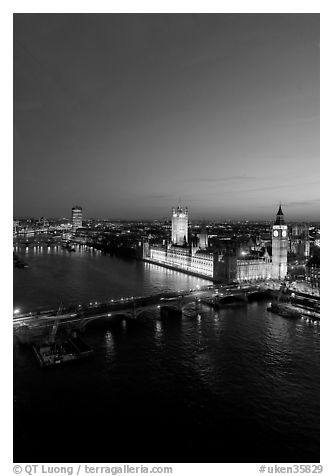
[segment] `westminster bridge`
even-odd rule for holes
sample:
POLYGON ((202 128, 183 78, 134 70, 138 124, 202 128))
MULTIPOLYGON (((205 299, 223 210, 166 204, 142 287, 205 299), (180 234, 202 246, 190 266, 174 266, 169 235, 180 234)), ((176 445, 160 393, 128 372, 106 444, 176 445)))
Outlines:
MULTIPOLYGON (((39 337, 56 330, 75 331, 83 331, 89 323, 100 320, 107 321, 113 319, 118 316, 127 319, 137 319, 145 312, 151 310, 158 310, 162 316, 175 314, 179 316, 188 308, 194 309, 198 315, 204 306, 217 308, 221 305, 236 301, 247 302, 260 296, 282 297, 279 283, 270 283, 224 286, 211 285, 188 290, 184 290, 154 294, 149 296, 130 297, 110 300, 105 302, 90 302, 89 304, 63 307, 57 311, 53 309, 42 311, 31 311, 27 313, 14 312, 13 324, 14 332, 19 338, 25 335, 39 337)), ((319 297, 312 296, 301 293, 292 293, 288 291, 283 299, 291 299, 296 303, 306 309, 319 310, 319 297)))
POLYGON ((21 313, 17 310, 14 311, 13 324, 14 334, 20 333, 24 329, 29 328, 30 331, 49 331, 56 324, 58 329, 83 330, 89 323, 100 319, 107 320, 119 316, 131 319, 136 319, 146 311, 154 309, 162 313, 166 311, 171 312, 181 313, 188 308, 195 308, 199 314, 202 306, 215 306, 235 300, 246 302, 251 296, 267 294, 271 292, 265 285, 239 286, 218 286, 211 285, 184 291, 184 290, 154 294, 149 296, 130 297, 110 300, 105 302, 91 302, 85 305, 79 305, 63 307, 58 310, 52 309, 41 311, 31 311, 27 313, 21 313))

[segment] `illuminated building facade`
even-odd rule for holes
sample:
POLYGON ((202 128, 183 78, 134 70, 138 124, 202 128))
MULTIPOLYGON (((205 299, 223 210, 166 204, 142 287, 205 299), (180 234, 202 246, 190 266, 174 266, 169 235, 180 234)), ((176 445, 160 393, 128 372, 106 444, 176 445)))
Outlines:
POLYGON ((206 249, 208 246, 208 239, 207 230, 205 226, 203 225, 201 228, 200 234, 199 237, 199 248, 202 250, 206 250, 206 249))
POLYGON ((237 273, 235 281, 240 282, 247 281, 266 280, 272 278, 272 265, 270 256, 267 251, 262 258, 250 259, 237 259, 237 265, 236 267, 237 273))
POLYGON ((306 280, 310 283, 312 288, 315 289, 320 289, 320 266, 311 264, 306 266, 306 280))
POLYGON ((290 248, 289 250, 296 258, 301 260, 305 258, 309 258, 310 254, 310 246, 309 229, 308 225, 303 225, 298 224, 291 227, 291 233, 289 237, 290 248))
POLYGON ((273 225, 272 232, 272 277, 279 280, 284 279, 287 273, 287 268, 288 240, 288 228, 284 220, 284 216, 280 205, 276 218, 275 224, 273 225))
MULTIPOLYGON (((287 273, 288 228, 284 221, 282 210, 280 205, 277 215, 276 220, 272 228, 272 256, 264 249, 261 256, 254 256, 248 255, 243 258, 239 258, 236 253, 207 249, 202 248, 208 243, 205 238, 200 235, 199 246, 180 246, 175 244, 181 235, 185 236, 185 230, 182 223, 180 235, 175 234, 174 221, 172 221, 172 244, 163 246, 155 245, 151 246, 146 242, 143 246, 143 259, 150 262, 175 269, 223 283, 257 281, 272 279, 283 280, 287 273)), ((178 213, 173 209, 172 220, 178 213)), ((186 208, 186 215, 188 223, 188 214, 186 208)))
POLYGON ((179 206, 176 208, 172 208, 172 244, 177 245, 183 246, 188 244, 188 211, 187 207, 183 208, 179 206))
POLYGON ((13 235, 15 236, 18 232, 19 227, 20 223, 19 221, 15 220, 13 222, 13 235))
POLYGON ((73 208, 72 206, 72 228, 73 232, 76 232, 77 229, 82 227, 82 207, 78 206, 74 206, 73 208))
POLYGON ((213 278, 214 266, 214 260, 213 253, 202 252, 200 251, 195 251, 189 248, 179 247, 165 247, 153 246, 147 248, 147 255, 143 257, 158 264, 167 266, 198 275, 213 278))

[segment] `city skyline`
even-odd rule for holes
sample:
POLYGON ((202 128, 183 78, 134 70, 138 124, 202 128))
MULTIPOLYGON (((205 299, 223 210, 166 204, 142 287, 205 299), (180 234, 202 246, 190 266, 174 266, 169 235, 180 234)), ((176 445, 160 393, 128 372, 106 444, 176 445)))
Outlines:
MULTIPOLYGON (((247 223, 265 223, 269 224, 275 221, 275 216, 272 214, 266 218, 258 219, 255 218, 251 219, 244 218, 224 219, 223 217, 209 218, 205 217, 197 218, 192 218, 189 210, 189 225, 193 223, 196 224, 204 224, 208 226, 213 223, 247 223)), ((134 218, 136 219, 123 219, 118 217, 88 216, 84 216, 84 210, 82 210, 82 221, 100 221, 111 222, 111 221, 123 223, 129 222, 163 222, 167 221, 171 223, 172 219, 168 214, 169 209, 162 215, 156 218, 146 219, 134 218)), ((20 220, 25 221, 46 219, 58 221, 65 220, 72 223, 72 217, 69 212, 66 216, 54 216, 46 215, 41 217, 40 215, 14 216, 14 220, 20 220)), ((319 224, 320 222, 319 218, 312 220, 290 219, 286 218, 286 223, 298 223, 319 224)), ((281 204, 282 208, 283 204, 281 204)))
POLYGON ((319 14, 129 14, 37 14, 14 14, 14 216, 67 216, 71 206, 78 202, 83 208, 84 216, 120 219, 155 219, 165 217, 169 209, 179 201, 190 208, 192 219, 268 219, 281 201, 287 220, 319 221, 319 14))

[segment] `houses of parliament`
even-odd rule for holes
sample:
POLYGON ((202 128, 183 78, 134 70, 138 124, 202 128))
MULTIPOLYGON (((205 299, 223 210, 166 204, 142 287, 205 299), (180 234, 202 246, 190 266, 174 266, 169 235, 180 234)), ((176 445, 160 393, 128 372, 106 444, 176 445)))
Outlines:
POLYGON ((225 283, 269 280, 283 280, 287 273, 287 256, 289 243, 288 234, 288 228, 285 222, 283 212, 280 204, 271 232, 271 255, 265 247, 258 253, 250 253, 241 258, 229 248, 212 250, 208 246, 208 240, 206 228, 202 228, 196 240, 189 242, 188 229, 188 209, 179 206, 172 209, 172 215, 171 238, 170 242, 163 245, 150 245, 147 240, 143 245, 143 254, 142 258, 146 261, 195 275, 221 283, 225 283))

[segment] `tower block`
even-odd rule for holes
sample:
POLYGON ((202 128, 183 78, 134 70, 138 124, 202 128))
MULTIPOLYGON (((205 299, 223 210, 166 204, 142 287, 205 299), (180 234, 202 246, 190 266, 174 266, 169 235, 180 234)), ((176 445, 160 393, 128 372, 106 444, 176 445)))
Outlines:
POLYGON ((288 241, 288 228, 285 223, 281 205, 280 206, 277 214, 275 223, 272 228, 272 279, 283 280, 287 274, 287 263, 288 241))
POLYGON ((172 239, 172 244, 177 245, 188 245, 188 211, 187 207, 183 208, 178 206, 177 208, 172 208, 172 234, 171 241, 172 239))

